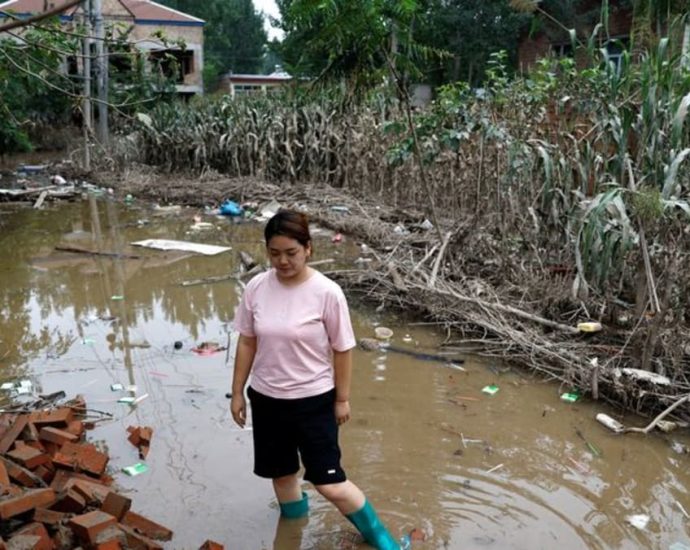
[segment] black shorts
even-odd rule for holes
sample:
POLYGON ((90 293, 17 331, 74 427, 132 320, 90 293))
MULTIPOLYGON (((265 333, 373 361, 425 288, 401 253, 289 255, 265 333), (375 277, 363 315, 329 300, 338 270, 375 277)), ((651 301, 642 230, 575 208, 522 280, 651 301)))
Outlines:
POLYGON ((266 396, 249 387, 248 396, 250 401, 253 426, 254 454, 255 461, 254 472, 258 476, 273 479, 297 473, 300 467, 300 456, 305 468, 304 479, 316 485, 344 482, 347 478, 340 465, 341 453, 338 443, 338 427, 335 416, 335 389, 317 396, 295 399, 279 399, 266 396))

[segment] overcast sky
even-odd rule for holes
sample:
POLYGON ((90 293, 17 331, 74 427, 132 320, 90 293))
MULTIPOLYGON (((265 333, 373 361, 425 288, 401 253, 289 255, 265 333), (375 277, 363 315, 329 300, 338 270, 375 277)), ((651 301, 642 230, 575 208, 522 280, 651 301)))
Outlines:
MULTIPOLYGON (((261 11, 268 15, 275 17, 279 17, 279 12, 274 0, 253 0, 255 6, 257 10, 261 11)), ((267 21, 266 24, 266 29, 268 33, 270 39, 275 37, 280 38, 282 37, 282 33, 280 30, 271 28, 267 21)))

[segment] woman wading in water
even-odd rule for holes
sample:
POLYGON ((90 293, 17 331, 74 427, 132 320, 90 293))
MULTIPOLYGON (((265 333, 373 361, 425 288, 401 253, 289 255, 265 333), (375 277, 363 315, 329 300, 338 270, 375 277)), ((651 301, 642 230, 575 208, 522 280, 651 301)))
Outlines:
POLYGON ((236 315, 235 328, 240 334, 235 357, 231 409, 234 421, 243 428, 246 421, 245 387, 251 371, 251 383, 247 390, 252 412, 254 448, 254 474, 271 479, 283 518, 305 517, 308 512, 308 497, 301 489, 298 473, 301 460, 305 468, 304 478, 354 524, 368 543, 380 550, 393 550, 401 548, 384 526, 361 490, 348 479, 340 464, 341 454, 338 442, 338 426, 350 420, 350 388, 352 365, 352 349, 356 344, 345 297, 337 284, 306 264, 313 250, 306 215, 282 209, 268 223, 265 229, 265 238, 271 269, 254 277, 247 285, 236 315))

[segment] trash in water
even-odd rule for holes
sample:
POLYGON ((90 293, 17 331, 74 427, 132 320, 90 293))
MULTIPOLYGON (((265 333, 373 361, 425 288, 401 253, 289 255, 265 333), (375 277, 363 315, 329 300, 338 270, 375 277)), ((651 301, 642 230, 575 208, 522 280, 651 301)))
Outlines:
POLYGON ((463 372, 467 370, 466 369, 460 365, 456 364, 458 363, 451 362, 447 362, 446 365, 448 367, 456 370, 463 371, 463 372))
POLYGON ((339 233, 336 233, 331 239, 333 243, 338 243, 342 242, 343 238, 343 235, 339 233))
POLYGON ((125 204, 129 204, 133 202, 134 198, 131 194, 127 194, 124 199, 125 204))
POLYGON ((490 385, 486 386, 480 390, 484 393, 491 395, 495 395, 499 390, 499 386, 491 384, 493 385, 490 385))
POLYGON ((169 213, 178 212, 183 208, 179 205, 159 206, 161 205, 156 204, 153 209, 161 213, 169 213))
POLYGON ((577 329, 581 332, 588 332, 588 333, 601 331, 603 327, 602 327, 601 323, 597 322, 582 322, 577 324, 577 329))
POLYGON ((431 221, 427 219, 423 219, 425 220, 421 223, 419 225, 420 228, 427 231, 433 229, 434 227, 431 221))
POLYGON ((124 389, 124 386, 120 383, 115 383, 110 386, 111 391, 120 391, 124 389))
POLYGON ((111 295, 111 300, 116 301, 120 301, 124 300, 124 296, 122 295, 113 295, 112 297, 111 295))
POLYGON ((83 338, 82 340, 82 344, 85 345, 93 345, 95 344, 95 340, 92 338, 83 338))
POLYGON ((268 203, 262 206, 259 211, 260 217, 264 219, 268 219, 274 216, 282 207, 280 203, 275 200, 273 200, 268 203))
POLYGON ((410 335, 408 334, 407 334, 403 337, 402 341, 407 343, 412 342, 412 339, 410 335))
POLYGON ((221 346, 217 343, 213 342, 203 342, 196 347, 191 350, 195 353, 202 356, 211 355, 226 350, 226 348, 221 346))
POLYGON ((55 185, 60 186, 66 185, 67 183, 66 179, 60 175, 55 175, 50 178, 50 180, 51 184, 55 185))
POLYGON ((136 405, 149 397, 149 394, 147 393, 136 398, 132 403, 132 405, 136 405))
POLYGON ((576 392, 567 392, 562 394, 561 393, 560 399, 567 402, 573 403, 579 400, 580 398, 580 394, 576 392))
POLYGON ((604 413, 600 413, 596 415, 596 420, 603 425, 613 431, 617 433, 622 433, 625 429, 623 424, 604 413))
POLYGON ((215 227, 212 223, 208 222, 204 222, 198 221, 193 224, 190 228, 191 231, 197 231, 213 229, 215 227))
POLYGON ((625 518, 632 526, 638 529, 643 530, 645 529, 650 519, 649 515, 643 514, 638 514, 634 515, 630 515, 625 518))
POLYGON ((12 391, 19 395, 23 395, 31 393, 33 390, 33 383, 29 380, 22 380, 18 382, 9 382, 3 383, 0 387, 0 389, 7 391, 12 391))
POLYGON ((343 213, 349 213, 350 211, 349 207, 342 205, 334 205, 330 207, 331 211, 343 213))
POLYGON ((231 247, 220 246, 196 243, 185 241, 181 241, 162 239, 149 239, 130 243, 133 245, 166 251, 171 250, 179 250, 199 253, 205 255, 214 255, 231 250, 231 247))
POLYGON ((149 468, 148 465, 142 462, 140 462, 133 465, 122 468, 122 471, 126 474, 130 476, 136 476, 143 473, 147 472, 149 468))
POLYGON ((125 396, 118 399, 118 403, 133 404, 136 398, 132 396, 125 396))
POLYGON ((234 217, 243 215, 243 210, 241 206, 237 203, 231 200, 227 200, 222 203, 219 209, 219 214, 226 216, 232 216, 234 217))
POLYGON ((389 339, 393 336, 393 332, 390 328, 381 326, 377 327, 376 327, 374 331, 377 338, 384 340, 389 339))

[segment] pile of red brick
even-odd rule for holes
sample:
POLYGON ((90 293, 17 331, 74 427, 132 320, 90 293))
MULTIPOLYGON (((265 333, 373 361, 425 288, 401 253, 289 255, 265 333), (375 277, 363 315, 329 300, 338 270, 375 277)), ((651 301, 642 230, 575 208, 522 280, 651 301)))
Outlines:
MULTIPOLYGON (((163 549, 161 541, 170 541, 174 535, 172 531, 130 510, 131 500, 111 490, 112 479, 106 472, 109 457, 95 446, 84 441, 86 423, 82 420, 86 406, 82 398, 78 398, 63 406, 41 411, 0 414, 0 549, 55 550, 80 548, 105 550, 126 549, 163 549)), ((220 550, 223 546, 208 540, 201 548, 205 550, 220 550)))

